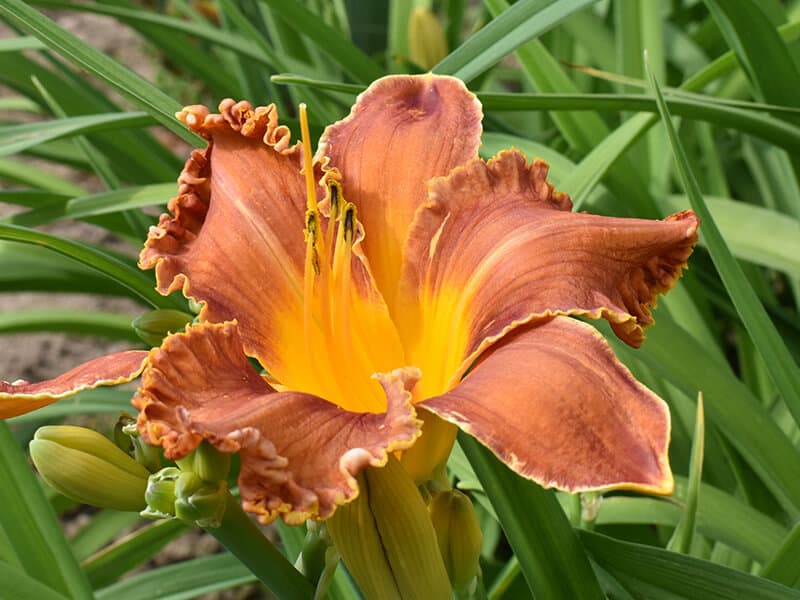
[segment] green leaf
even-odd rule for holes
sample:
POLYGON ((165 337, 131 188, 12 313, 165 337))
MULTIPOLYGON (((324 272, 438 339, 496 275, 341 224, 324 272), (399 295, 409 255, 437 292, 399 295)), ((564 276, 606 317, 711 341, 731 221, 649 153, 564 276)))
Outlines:
POLYGON ((141 528, 89 557, 83 562, 82 566, 87 576, 95 588, 108 586, 124 574, 149 560, 168 543, 189 529, 187 524, 178 520, 162 520, 145 527, 141 528))
POLYGON ((230 588, 255 581, 255 576, 231 554, 226 553, 188 560, 181 563, 146 571, 128 578, 118 583, 98 590, 95 595, 95 600, 190 600, 201 595, 230 588))
POLYGON ((641 349, 635 351, 617 340, 608 326, 601 322, 594 323, 605 335, 618 357, 627 364, 645 364, 689 396, 693 397, 702 389, 705 397, 705 409, 710 423, 720 430, 761 478, 783 507, 794 517, 800 516, 800 455, 787 437, 775 423, 761 403, 733 373, 728 365, 715 359, 705 346, 696 340, 691 333, 672 321, 662 310, 655 325, 648 330, 648 339, 641 349))
POLYGON ((706 600, 750 598, 762 600, 788 600, 800 597, 800 593, 770 581, 750 575, 703 560, 653 547, 616 540, 606 536, 586 531, 579 531, 580 539, 594 561, 620 581, 634 596, 661 599, 685 598, 689 599, 706 600))
POLYGON ((586 556, 554 493, 516 475, 473 438, 459 432, 459 444, 468 458, 492 504, 512 548, 518 560, 529 587, 534 596, 544 598, 604 598, 603 594, 586 556))
POLYGON ((712 259, 741 319, 765 363, 771 378, 797 423, 800 423, 800 372, 781 337, 770 320, 765 310, 730 251, 705 203, 682 146, 673 127, 669 110, 665 103, 657 82, 651 74, 650 78, 657 98, 661 115, 683 184, 693 208, 702 221, 702 234, 705 238, 712 259))
POLYGON ((39 122, 0 127, 0 156, 5 156, 23 151, 33 146, 52 140, 64 137, 117 129, 134 128, 150 126, 154 124, 154 120, 148 114, 137 112, 86 116, 70 117, 39 122))
POLYGON ((70 181, 57 175, 43 171, 39 166, 35 166, 22 161, 0 158, 0 178, 28 185, 37 189, 68 195, 82 195, 86 193, 85 189, 70 181))
POLYGON ((464 44, 451 53, 431 70, 435 73, 452 75, 468 82, 472 80, 529 40, 544 33, 571 14, 595 2, 595 0, 520 0, 467 40, 464 44))
POLYGON ((699 500, 705 442, 705 430, 702 392, 699 392, 697 400, 697 405, 695 429, 690 460, 689 471, 690 475, 685 499, 686 503, 680 519, 667 545, 667 550, 678 552, 685 554, 689 552, 694 536, 699 500))
POLYGON ((36 37, 46 44, 49 48, 92 73, 130 99, 156 119, 165 127, 186 141, 199 146, 204 145, 199 137, 187 130, 174 119, 174 115, 182 106, 159 89, 109 57, 60 27, 21 0, 5 0, 0 6, 0 16, 4 17, 12 24, 36 37))
POLYGON ((706 5, 751 82, 762 100, 776 104, 795 107, 799 106, 794 90, 800 88, 800 74, 785 45, 770 22, 759 4, 750 0, 740 0, 736 2, 720 2, 716 0, 705 0, 706 5))
POLYGON ((17 570, 11 565, 4 562, 0 562, 0 578, 3 582, 3 591, 4 597, 16 600, 69 600, 67 596, 62 595, 21 571, 17 570))
POLYGON ((0 239, 38 245, 44 247, 82 263, 104 274, 118 283, 123 285, 141 299, 156 308, 181 308, 181 302, 160 295, 155 290, 151 279, 135 268, 110 255, 88 245, 13 225, 0 225, 0 239))
MULTIPOLYGON (((705 196, 705 201, 723 237, 736 257, 764 266, 785 272, 795 277, 800 277, 800 255, 794 250, 794 245, 800 237, 800 221, 774 211, 755 205, 723 198, 705 196)), ((685 208, 689 201, 685 195, 672 195, 660 201, 666 212, 676 212, 685 208)), ((706 238, 701 237, 700 246, 706 246, 706 238)))
POLYGON ((21 37, 16 37, 0 40, 0 52, 16 52, 26 50, 37 50, 47 48, 44 44, 35 37, 25 36, 19 36, 21 37))
POLYGON ((761 575, 785 585, 797 588, 800 587, 800 573, 797 567, 800 554, 800 522, 798 522, 786 538, 781 546, 770 559, 764 567, 761 575))
POLYGON ((94 514, 86 525, 81 528, 70 540, 73 552, 78 560, 82 561, 93 554, 120 534, 122 530, 132 527, 140 521, 141 517, 136 512, 125 512, 109 509, 104 509, 94 514))
MULTIPOLYGON (((82 219, 88 217, 110 214, 127 210, 163 205, 178 192, 175 183, 165 183, 110 191, 70 198, 62 196, 58 202, 55 197, 51 201, 38 203, 44 205, 39 208, 0 219, 0 223, 6 223, 31 227, 64 219, 82 219)), ((3 196, 0 192, 0 201, 3 201, 3 196)))
POLYGON ((4 334, 24 332, 57 332, 70 333, 74 335, 90 335, 129 341, 138 345, 142 342, 131 327, 132 316, 96 311, 87 311, 44 309, 36 309, 0 313, 0 334, 4 334))
POLYGON ((13 540, 15 553, 29 576, 36 579, 44 585, 73 599, 90 599, 92 595, 88 582, 75 560, 65 539, 60 526, 29 466, 27 459, 18 446, 7 425, 0 421, 0 479, 4 483, 0 487, 0 525, 9 539, 13 540))
POLYGON ((331 59, 337 63, 358 81, 365 84, 381 77, 383 73, 377 64, 348 40, 344 38, 335 30, 326 24, 319 16, 312 12, 296 0, 260 0, 271 8, 274 14, 286 23, 292 30, 300 32, 315 44, 331 59))

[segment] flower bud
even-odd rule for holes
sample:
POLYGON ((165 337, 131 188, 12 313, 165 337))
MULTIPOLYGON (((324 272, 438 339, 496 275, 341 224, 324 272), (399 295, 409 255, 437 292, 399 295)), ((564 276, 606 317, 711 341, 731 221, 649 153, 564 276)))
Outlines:
POLYGON ((472 502, 465 494, 457 490, 446 490, 437 494, 428 506, 438 541, 441 554, 454 590, 459 591, 466 589, 479 573, 479 561, 482 543, 482 534, 472 502))
POLYGON ((195 473, 202 481, 209 482, 216 482, 225 479, 230 468, 231 460, 231 455, 219 451, 207 442, 203 442, 191 453, 185 457, 177 461, 177 463, 183 471, 195 473))
POLYGON ((167 467, 149 476, 145 497, 147 504, 147 508, 140 514, 144 517, 151 518, 170 518, 175 516, 176 483, 181 474, 180 469, 173 467, 167 467))
POLYGON ((385 467, 367 469, 359 475, 359 495, 354 501, 339 507, 334 515, 326 521, 327 529, 350 572, 367 598, 451 598, 450 585, 427 509, 411 477, 394 457, 390 456, 385 467))
POLYGON ((429 9, 422 7, 416 7, 409 18, 408 33, 409 58, 417 65, 426 70, 430 69, 444 58, 447 54, 447 44, 445 34, 435 14, 429 9))
POLYGON ((137 426, 137 422, 135 418, 126 413, 121 413, 119 418, 116 423, 113 432, 113 439, 117 446, 128 454, 132 453, 135 460, 146 468, 149 472, 153 473, 157 471, 161 468, 161 452, 159 447, 148 445, 140 435, 137 426))
POLYGON ((192 521, 201 527, 219 527, 223 518, 227 500, 227 484, 224 480, 214 484, 210 483, 201 483, 200 488, 194 488, 191 484, 179 491, 182 478, 179 478, 176 488, 177 497, 174 505, 176 518, 187 521, 192 521), (193 488, 193 493, 182 496, 181 491, 185 492, 193 488))
POLYGON ((160 346, 164 337, 169 333, 183 330, 186 324, 191 322, 195 316, 182 311, 171 309, 156 309, 143 314, 133 320, 131 324, 139 337, 144 341, 152 346, 160 346))
POLYGON ((73 426, 46 426, 38 429, 29 445, 31 458, 43 479, 57 491, 79 502, 99 507, 138 512, 145 504, 144 496, 149 474, 146 469, 104 436, 90 429, 73 426))

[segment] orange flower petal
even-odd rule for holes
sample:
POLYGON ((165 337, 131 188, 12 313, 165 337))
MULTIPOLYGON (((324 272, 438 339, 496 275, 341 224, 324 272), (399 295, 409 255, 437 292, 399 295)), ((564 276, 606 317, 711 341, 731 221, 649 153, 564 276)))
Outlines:
POLYGON ((391 308, 401 268, 401 251, 414 213, 426 198, 426 181, 432 177, 445 175, 457 166, 476 156, 480 141, 482 112, 480 104, 459 79, 428 74, 419 76, 391 76, 377 80, 361 95, 347 118, 327 128, 321 138, 318 155, 328 155, 331 165, 341 171, 344 196, 356 205, 367 232, 364 248, 379 288, 391 308))
POLYGON ((240 452, 241 466, 239 485, 244 507, 267 523, 280 515, 286 522, 296 524, 310 518, 328 518, 336 507, 355 498, 359 492, 355 477, 364 467, 385 465, 388 452, 408 448, 418 436, 420 427, 411 404, 409 389, 416 383, 418 372, 411 368, 397 370, 380 378, 388 400, 388 411, 381 414, 348 412, 318 397, 305 393, 275 391, 251 365, 242 350, 243 340, 236 323, 200 324, 167 338, 161 348, 152 350, 134 405, 140 410, 139 430, 149 443, 163 446, 167 457, 175 460, 189 454, 204 438, 224 453, 240 452))
POLYGON ((627 368, 618 361, 602 336, 589 325, 566 317, 557 317, 543 323, 522 328, 506 337, 451 392, 425 401, 421 405, 460 427, 480 440, 514 470, 544 486, 570 491, 629 489, 662 494, 671 494, 673 483, 667 453, 670 431, 669 411, 665 403, 632 377, 627 368))
POLYGON ((148 353, 144 351, 123 351, 98 358, 85 363, 53 379, 37 383, 31 383, 21 380, 13 382, 0 381, 0 419, 5 419, 27 413, 82 391, 102 386, 112 386, 128 382, 136 378, 141 373, 148 353))
MULTIPOLYGON (((151 231, 139 259, 141 268, 155 268, 159 292, 167 294, 180 289, 187 296, 205 303, 199 319, 215 322, 238 320, 246 354, 256 357, 280 383, 290 387, 334 398, 336 364, 331 363, 337 353, 326 345, 331 333, 324 331, 325 320, 315 313, 311 336, 315 357, 312 363, 304 334, 303 314, 306 192, 299 144, 289 147, 290 130, 279 124, 275 106, 253 108, 249 103, 226 100, 220 104, 220 114, 210 114, 204 106, 188 106, 177 116, 194 131, 209 139, 208 149, 194 151, 179 179, 179 195, 170 201, 169 211, 151 231)), ((356 243, 351 262, 353 292, 349 298, 352 321, 363 330, 351 336, 357 338, 382 336, 385 352, 380 352, 364 376, 402 364, 402 349, 387 309, 361 259, 356 243)), ((322 177, 327 169, 318 166, 316 177, 322 177)), ((318 290, 314 293, 327 297, 329 292, 318 290)), ((370 399, 361 400, 361 404, 371 404, 370 399)), ((337 175, 328 171, 328 179, 337 175)))
POLYGON ((246 349, 272 370, 280 371, 280 361, 273 349, 282 347, 272 316, 278 314, 302 314, 305 190, 298 145, 289 148, 290 131, 279 124, 275 106, 253 108, 249 103, 226 100, 220 104, 220 114, 212 114, 203 106, 189 106, 176 116, 193 130, 209 140, 208 149, 193 151, 179 178, 179 195, 168 203, 172 215, 163 214, 157 227, 152 228, 140 256, 140 268, 156 268, 157 288, 163 295, 181 289, 187 297, 206 302, 200 319, 218 322, 237 318, 241 324, 246 349))
POLYGON ((437 394, 457 382, 462 372, 484 349, 518 325, 538 318, 567 313, 610 320, 616 333, 629 344, 636 347, 643 341, 643 329, 653 321, 648 307, 655 305, 657 295, 670 289, 682 271, 697 239, 698 218, 689 210, 661 221, 604 217, 572 212, 568 196, 555 192, 546 179, 548 165, 538 160, 529 166, 521 153, 511 150, 486 163, 479 159, 430 184, 430 200, 417 214, 407 243, 399 306, 405 311, 396 318, 408 352, 407 361, 421 368, 428 395, 437 394))

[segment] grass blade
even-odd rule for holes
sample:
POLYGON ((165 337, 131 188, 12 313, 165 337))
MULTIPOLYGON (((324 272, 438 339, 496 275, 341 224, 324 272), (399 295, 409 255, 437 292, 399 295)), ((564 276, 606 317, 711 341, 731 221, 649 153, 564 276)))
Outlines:
POLYGON ((125 286, 141 299, 156 308, 181 308, 181 301, 162 296, 155 291, 153 281, 142 272, 114 257, 84 244, 28 229, 12 225, 0 225, 0 239, 38 245, 78 261, 106 275, 116 282, 125 286))
POLYGON ((694 537, 697 518, 698 505, 703 464, 705 430, 703 404, 703 395, 699 392, 697 400, 697 406, 695 430, 693 439, 689 470, 690 475, 686 495, 686 503, 681 517, 666 548, 672 551, 687 554, 690 548, 694 537))
POLYGON ((757 598, 761 600, 787 600, 800 598, 800 591, 795 591, 773 582, 703 560, 649 546, 616 540, 606 536, 586 531, 579 531, 580 539, 594 560, 615 577, 626 584, 626 588, 637 591, 636 597, 661 598, 684 598, 708 600, 744 598, 757 598))
POLYGON ((586 556, 554 493, 516 475, 473 438, 459 432, 459 444, 468 458, 487 494, 518 560, 533 596, 544 598, 568 597, 575 599, 604 597, 586 556))
POLYGON ((92 595, 88 582, 74 558, 51 508, 29 466, 25 456, 5 423, 0 422, 0 478, 4 482, 0 489, 0 499, 3 509, 0 513, 0 525, 9 539, 14 540, 14 551, 28 574, 50 588, 72 599, 91 599, 92 595))
POLYGON ((544 33, 571 14, 591 4, 597 0, 520 0, 467 40, 432 69, 434 73, 452 75, 468 82, 488 69, 525 42, 544 33))
POLYGON ((712 259, 741 319, 765 363, 773 381, 796 422, 800 424, 800 372, 780 335, 769 318, 765 310, 730 251, 705 203, 682 146, 673 127, 670 114, 655 78, 651 74, 650 78, 657 98, 660 112, 683 184, 693 208, 702 221, 702 232, 712 259))
POLYGON ((205 145, 200 138, 187 130, 175 120, 174 115, 181 107, 177 102, 159 89, 109 57, 60 27, 21 0, 5 0, 0 5, 0 15, 16 26, 36 37, 46 44, 49 48, 92 73, 133 101, 163 125, 184 140, 197 146, 205 145))

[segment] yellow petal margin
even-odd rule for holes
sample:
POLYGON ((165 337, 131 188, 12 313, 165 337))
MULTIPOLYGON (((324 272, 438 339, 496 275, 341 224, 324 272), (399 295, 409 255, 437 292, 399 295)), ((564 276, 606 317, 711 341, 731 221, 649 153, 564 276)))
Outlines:
POLYGON ((356 204, 367 233, 363 248, 379 288, 391 310, 401 266, 401 255, 408 228, 417 209, 426 199, 426 182, 433 177, 446 175, 454 168, 475 157, 480 144, 482 109, 476 97, 456 78, 428 74, 416 76, 390 76, 377 80, 361 94, 348 117, 328 127, 321 138, 318 154, 329 157, 331 166, 341 171, 343 191, 346 198, 356 204))
POLYGON ((239 485, 244 508, 258 515, 263 522, 270 522, 280 515, 287 523, 298 524, 309 518, 323 519, 332 515, 337 506, 353 500, 359 493, 355 475, 366 467, 384 465, 389 453, 409 447, 420 434, 420 426, 411 403, 410 391, 420 374, 415 368, 400 369, 378 377, 387 395, 388 411, 381 414, 348 412, 314 395, 298 392, 276 392, 253 367, 242 350, 242 340, 235 321, 221 324, 206 323, 189 327, 186 332, 170 336, 161 347, 152 351, 134 404, 140 411, 139 430, 149 443, 163 446, 167 457, 177 460, 189 453, 204 439, 225 453, 240 452, 241 466, 239 485))
POLYGON ((37 383, 31 383, 21 380, 12 382, 0 381, 0 419, 9 418, 30 412, 82 391, 102 386, 112 386, 128 382, 136 378, 141 373, 148 354, 146 351, 123 351, 98 358, 87 362, 53 379, 37 383))
POLYGON ((458 381, 464 370, 488 347, 520 325, 536 319, 570 314, 609 319, 616 333, 631 346, 642 343, 644 328, 653 322, 649 308, 655 305, 657 295, 670 289, 680 275, 697 240, 698 217, 688 210, 661 221, 610 217, 571 212, 571 201, 547 182, 547 164, 537 159, 531 164, 516 150, 504 151, 487 163, 477 158, 444 178, 431 181, 428 202, 418 211, 406 245, 397 322, 407 350, 407 361, 422 368, 423 396, 441 393, 458 381))
POLYGON ((671 494, 674 485, 667 454, 670 432, 670 416, 665 402, 633 378, 627 368, 619 362, 602 336, 589 325, 567 317, 557 317, 534 325, 521 327, 497 343, 452 392, 421 402, 423 406, 477 438, 515 471, 545 487, 553 487, 571 492, 595 490, 626 489, 659 494, 671 494))

